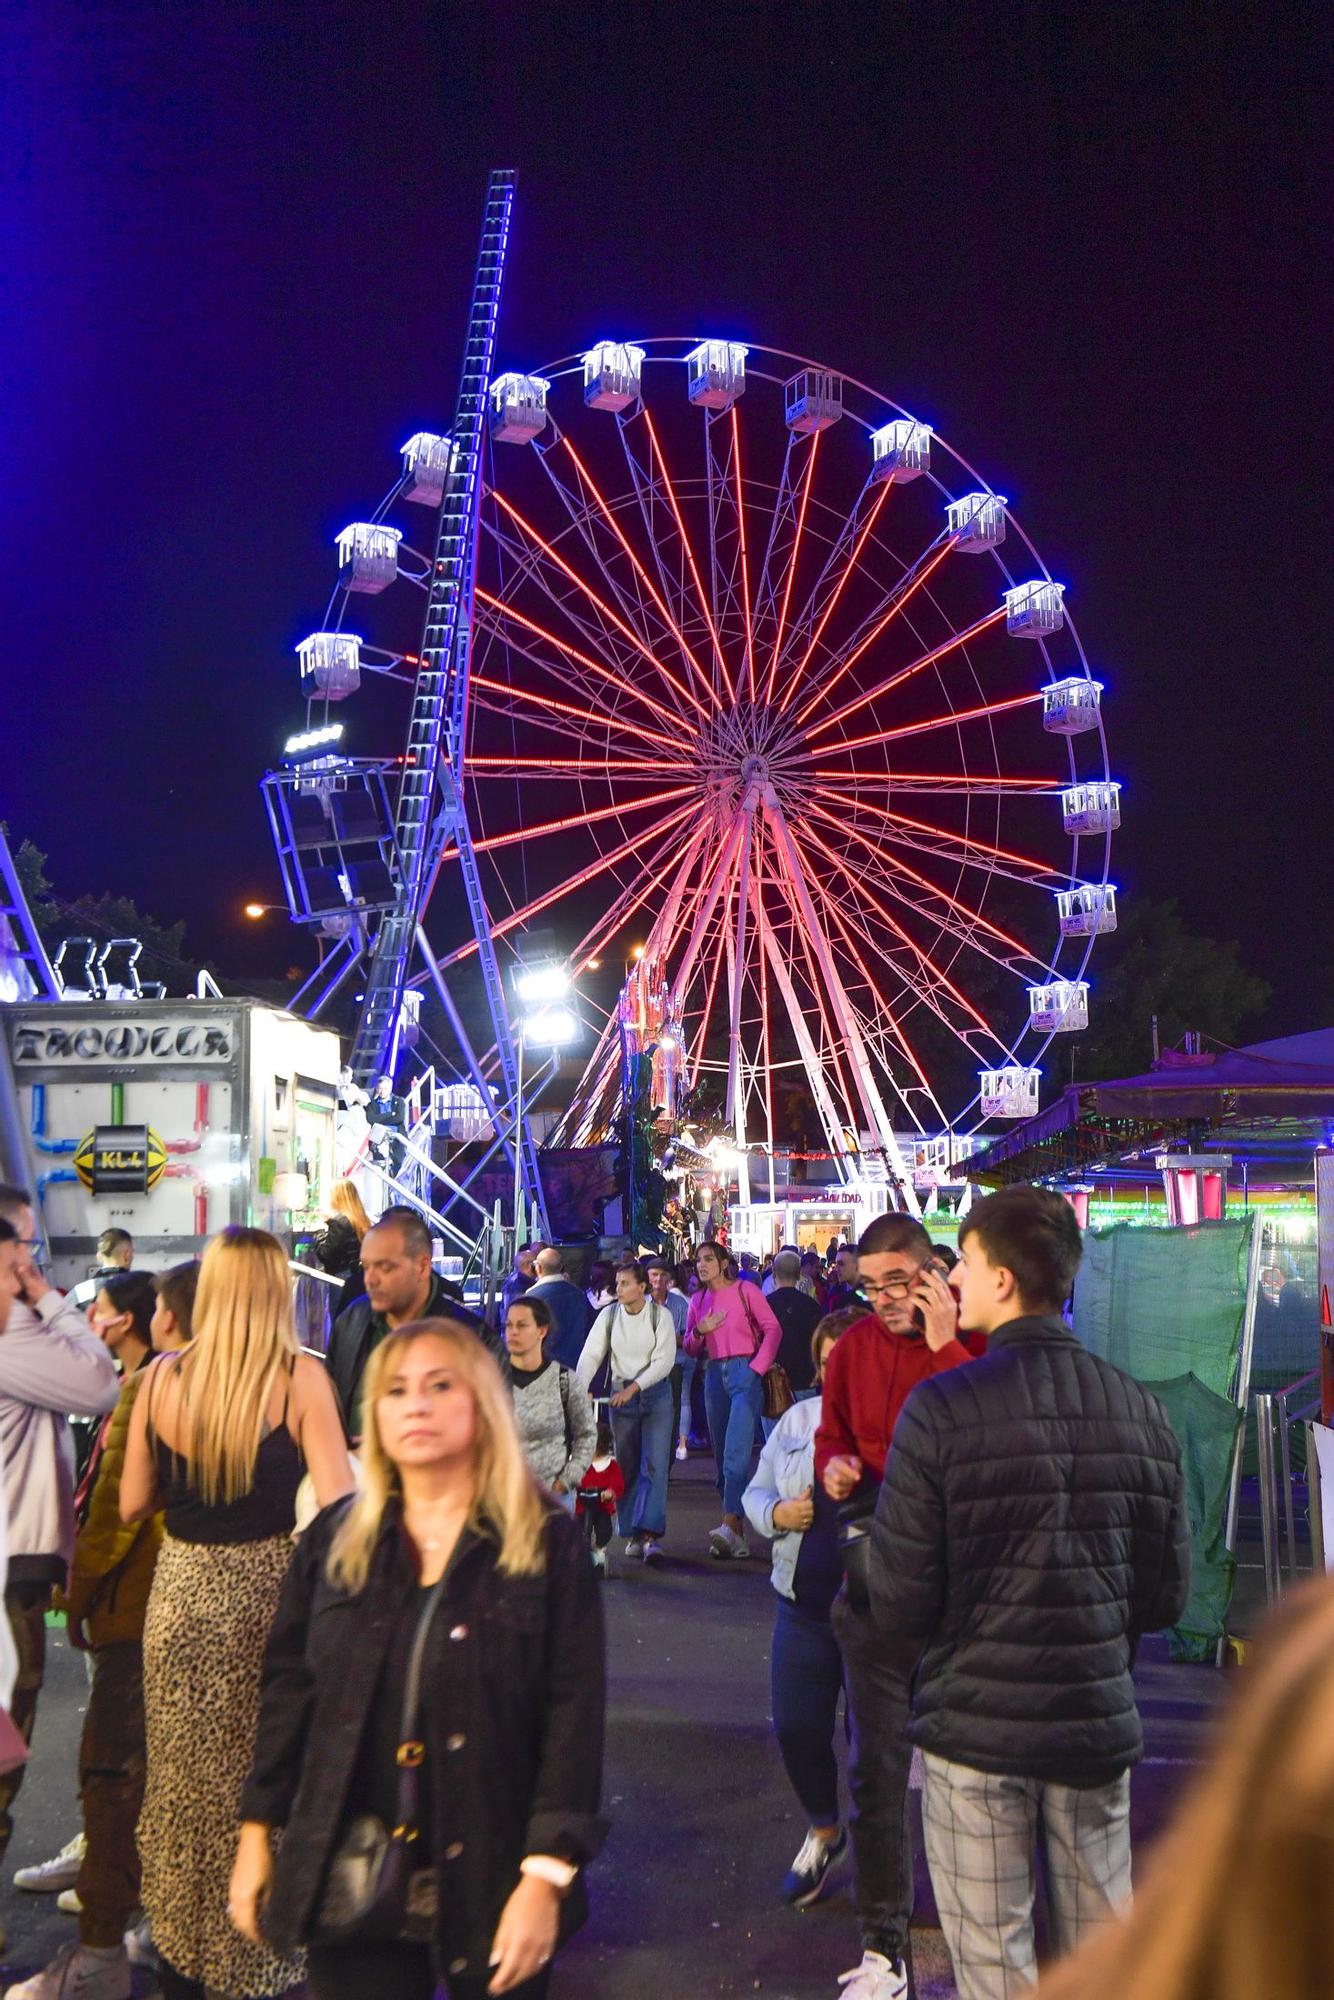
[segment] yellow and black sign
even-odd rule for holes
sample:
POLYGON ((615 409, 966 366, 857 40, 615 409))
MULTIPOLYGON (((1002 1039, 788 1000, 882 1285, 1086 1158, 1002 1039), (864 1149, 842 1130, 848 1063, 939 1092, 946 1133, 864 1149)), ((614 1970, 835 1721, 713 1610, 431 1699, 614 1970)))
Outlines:
POLYGON ((162 1174, 167 1162, 166 1150, 160 1137, 146 1125, 109 1125, 96 1127, 84 1136, 74 1156, 73 1165, 83 1185, 96 1195, 120 1193, 146 1193, 154 1187, 162 1174))

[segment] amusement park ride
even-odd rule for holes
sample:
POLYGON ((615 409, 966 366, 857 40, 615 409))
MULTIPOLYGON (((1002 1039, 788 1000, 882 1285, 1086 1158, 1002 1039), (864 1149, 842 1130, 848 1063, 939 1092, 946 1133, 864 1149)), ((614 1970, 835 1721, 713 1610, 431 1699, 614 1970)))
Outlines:
MULTIPOLYGON (((322 624, 296 647, 307 720, 261 783, 291 918, 314 935, 321 957, 291 1009, 313 1023, 355 976, 358 1011, 345 1092, 368 1091, 414 1039, 424 990, 438 998, 456 1058, 417 1089, 406 1138, 418 1206, 433 1215, 435 1181, 455 1248, 492 1222, 472 1183, 491 1160, 514 1174, 512 1227, 547 1231, 541 1167, 528 1113, 592 999, 564 997, 605 962, 626 975, 551 1143, 586 1147, 620 1134, 634 1059, 650 1058, 653 1100, 669 1126, 706 1095, 717 1099, 740 1208, 775 1200, 776 1094, 795 1083, 813 1107, 839 1186, 854 1208, 919 1210, 930 1189, 957 1181, 982 1124, 1035 1111, 1044 1048, 1088 1023, 1090 952, 1118 918, 1109 852, 1122 805, 1107 759, 1101 695, 1063 596, 1007 503, 930 426, 854 378, 801 357, 716 336, 609 338, 530 373, 494 371, 515 174, 490 177, 453 422, 409 437, 381 505, 337 535, 337 578, 322 624), (342 713, 366 675, 398 683, 407 728, 395 755, 344 755, 342 713), (475 1142, 457 1180, 438 1161, 431 1137, 450 1130, 475 1142), (486 1036, 469 1035, 459 982, 481 979, 486 1036), (376 611, 377 640, 361 636, 362 610, 398 586, 376 611), (525 1051, 557 1052, 525 1080, 525 1051)), ((26 917, 9 864, 10 931, 26 917)))
POLYGON ((1063 597, 1011 510, 933 429, 850 377, 795 356, 715 337, 608 339, 532 373, 492 373, 514 174, 491 176, 456 416, 450 429, 409 438, 394 485, 374 512, 338 535, 338 577, 322 627, 297 647, 308 725, 263 785, 292 917, 321 938, 322 960, 302 999, 315 1016, 359 966, 366 972, 351 1067, 363 1088, 393 1062, 420 989, 437 994, 458 1047, 458 1081, 477 1090, 535 1217, 543 1216, 540 1170, 519 1086, 518 1027, 500 953, 524 967, 536 923, 563 940, 555 976, 575 981, 644 938, 553 1140, 587 1146, 618 1132, 628 1052, 653 1056, 655 1100, 671 1118, 703 1079, 717 1087, 742 1204, 774 1195, 775 1087, 795 1079, 808 1091, 842 1187, 878 1186, 878 1204, 917 1210, 922 1190, 954 1178, 981 1122, 1036 1110, 1042 1050, 1088 1023, 1086 968, 1095 938, 1118 920, 1108 861, 1121 798, 1107 762, 1101 696, 1063 597), (342 756, 337 708, 372 673, 411 688, 407 740, 393 759, 342 756), (424 636, 366 640, 352 611, 397 582, 426 595, 424 636), (490 1051, 471 1046, 453 987, 475 958, 486 996, 490 1051), (435 534, 422 549, 390 518, 404 500, 434 512, 435 534), (951 1102, 937 1056, 941 1045, 964 1052, 974 1083, 951 1102))

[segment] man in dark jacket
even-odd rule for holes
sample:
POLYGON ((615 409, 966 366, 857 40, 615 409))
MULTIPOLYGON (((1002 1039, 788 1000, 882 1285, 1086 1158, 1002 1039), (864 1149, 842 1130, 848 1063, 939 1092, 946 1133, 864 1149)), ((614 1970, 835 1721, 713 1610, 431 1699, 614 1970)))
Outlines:
MULTIPOLYGON (((957 1337, 955 1302, 931 1264, 933 1245, 920 1221, 892 1212, 877 1217, 862 1235, 854 1261, 871 1307, 841 1338, 830 1354, 814 1451, 815 1476, 856 1532, 865 1538, 900 1411, 917 1383, 968 1363, 984 1343, 970 1335, 971 1347, 957 1337)), ((848 1558, 845 1584, 830 1614, 842 1657, 852 1740, 849 1774, 854 1895, 863 1949, 863 1962, 845 1981, 844 2000, 904 2000, 909 1990, 908 1932, 913 1900, 913 1862, 907 1810, 911 1751, 903 1736, 908 1694, 904 1673, 892 1660, 872 1620, 861 1565, 848 1558)), ((820 1860, 822 1875, 838 1856, 832 1846, 820 1860)))
POLYGON ((545 1246, 536 1253, 534 1260, 535 1283, 518 1297, 542 1300, 551 1314, 551 1329, 546 1342, 546 1355, 570 1370, 576 1369, 594 1316, 585 1291, 568 1276, 562 1253, 553 1246, 545 1246))
POLYGON ((1189 1595, 1189 1540, 1179 1449, 1164 1408, 1149 1391, 1079 1345, 1059 1316, 1080 1259, 1080 1234, 1070 1205, 1050 1191, 1018 1186, 983 1199, 961 1225, 961 1259, 951 1276, 963 1326, 988 1334, 986 1358, 921 1383, 907 1399, 897 1425, 873 1524, 871 1570, 872 1609, 888 1650, 916 1679, 908 1737, 924 1749, 923 1820, 932 1882, 961 2000, 1000 2000, 1037 1980, 1032 1917, 1036 1844, 1044 1840, 1053 1943, 1062 1952, 1130 1893, 1129 1770, 1143 1750, 1130 1670, 1141 1634, 1175 1622, 1189 1595))
POLYGON ((333 1323, 326 1360, 349 1437, 356 1440, 361 1430, 361 1384, 370 1355, 391 1330, 410 1322, 429 1317, 447 1317, 472 1328, 506 1369, 503 1345, 478 1315, 452 1297, 432 1265, 432 1237, 423 1219, 408 1207, 388 1208, 362 1241, 361 1260, 367 1295, 354 1300, 333 1323))

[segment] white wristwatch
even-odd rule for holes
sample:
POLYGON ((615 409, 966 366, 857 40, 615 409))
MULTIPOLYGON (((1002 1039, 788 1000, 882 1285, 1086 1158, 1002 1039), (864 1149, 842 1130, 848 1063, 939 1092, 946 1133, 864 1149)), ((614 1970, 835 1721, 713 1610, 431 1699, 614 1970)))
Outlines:
POLYGON ((529 1855, 520 1863, 520 1874, 543 1879, 561 1895, 566 1894, 575 1881, 578 1871, 573 1864, 550 1855, 529 1855))

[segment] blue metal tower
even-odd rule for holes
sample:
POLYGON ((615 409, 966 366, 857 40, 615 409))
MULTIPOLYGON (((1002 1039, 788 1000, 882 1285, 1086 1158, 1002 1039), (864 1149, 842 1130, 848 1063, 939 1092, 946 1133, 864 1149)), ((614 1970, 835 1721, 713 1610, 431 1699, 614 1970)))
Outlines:
POLYGON ((399 862, 396 901, 383 915, 372 948, 364 1001, 351 1056, 352 1075, 365 1087, 393 1063, 408 964, 435 874, 447 844, 456 848, 467 896, 495 1039, 504 1104, 514 1110, 510 1144, 518 1149, 521 1186, 538 1227, 545 1225, 536 1153, 519 1098, 520 1079, 509 1015, 462 795, 482 449, 508 235, 517 175, 500 169, 489 180, 452 440, 452 461, 443 496, 394 830, 399 862))

